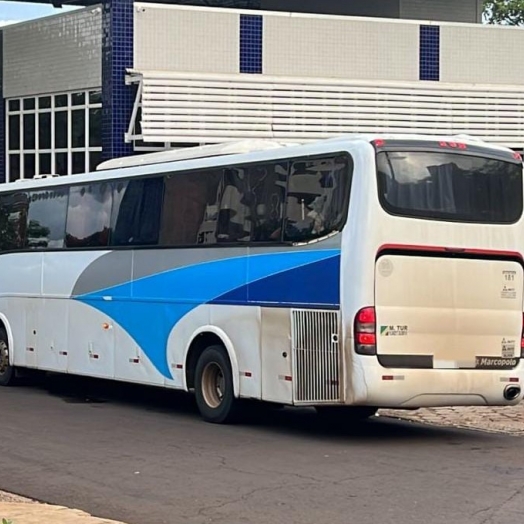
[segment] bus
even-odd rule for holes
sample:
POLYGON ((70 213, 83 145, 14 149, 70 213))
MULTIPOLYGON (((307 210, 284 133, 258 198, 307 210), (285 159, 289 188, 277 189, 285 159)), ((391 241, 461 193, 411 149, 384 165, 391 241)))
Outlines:
POLYGON ((465 137, 378 136, 344 136, 306 144, 249 141, 184 149, 111 160, 91 174, 13 182, 0 187, 0 384, 7 387, 26 369, 87 376, 194 392, 200 415, 210 423, 237 421, 248 399, 284 406, 313 406, 325 420, 345 423, 369 417, 380 408, 410 409, 433 406, 514 405, 522 399, 523 362, 523 168, 519 153, 465 137))

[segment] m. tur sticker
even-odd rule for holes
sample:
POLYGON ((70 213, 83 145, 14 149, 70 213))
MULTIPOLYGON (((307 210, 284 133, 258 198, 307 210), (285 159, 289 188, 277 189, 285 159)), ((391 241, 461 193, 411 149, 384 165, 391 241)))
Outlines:
POLYGON ((385 326, 381 326, 380 331, 380 335, 389 337, 408 336, 408 325, 387 325, 385 326))

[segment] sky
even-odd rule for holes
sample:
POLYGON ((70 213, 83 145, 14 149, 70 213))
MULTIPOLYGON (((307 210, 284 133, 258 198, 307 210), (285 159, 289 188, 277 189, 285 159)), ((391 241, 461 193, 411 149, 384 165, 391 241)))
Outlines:
POLYGON ((60 9, 53 8, 51 4, 38 4, 18 2, 8 1, 0 1, 0 26, 6 25, 12 23, 38 18, 62 12, 73 9, 72 7, 64 7, 60 9))

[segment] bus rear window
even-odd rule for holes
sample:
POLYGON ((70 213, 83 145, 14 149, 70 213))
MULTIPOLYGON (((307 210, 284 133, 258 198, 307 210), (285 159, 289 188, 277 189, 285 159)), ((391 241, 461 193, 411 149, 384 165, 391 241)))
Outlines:
POLYGON ((382 206, 390 213, 403 216, 429 219, 481 223, 514 223, 521 217, 523 209, 523 194, 522 165, 489 158, 454 153, 434 152, 380 152, 377 156, 379 195, 382 206))

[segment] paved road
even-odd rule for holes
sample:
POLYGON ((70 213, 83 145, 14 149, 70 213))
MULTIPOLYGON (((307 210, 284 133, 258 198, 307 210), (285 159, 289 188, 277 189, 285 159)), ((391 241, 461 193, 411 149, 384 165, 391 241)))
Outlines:
POLYGON ((91 381, 56 378, 43 384, 0 390, 0 488, 46 501, 77 507, 97 515, 138 524, 266 524, 279 523, 322 524, 379 524, 383 523, 420 524, 506 524, 521 523, 524 516, 524 442, 522 438, 429 427, 379 418, 363 425, 358 431, 336 432, 318 429, 315 414, 307 410, 285 410, 255 417, 249 423, 234 427, 209 425, 200 421, 192 402, 186 396, 146 388, 115 385, 91 381))

